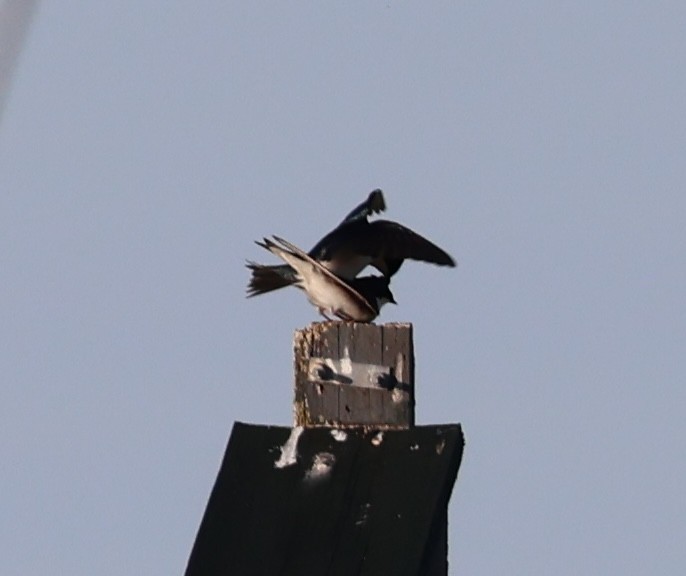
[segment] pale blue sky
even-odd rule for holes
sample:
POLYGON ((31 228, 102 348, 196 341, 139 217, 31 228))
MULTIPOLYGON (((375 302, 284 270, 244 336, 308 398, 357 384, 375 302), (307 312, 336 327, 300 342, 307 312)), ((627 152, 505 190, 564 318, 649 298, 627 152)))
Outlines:
POLYGON ((179 574, 188 557, 233 421, 290 425, 293 331, 318 318, 301 293, 293 289, 246 301, 244 259, 271 260, 253 241, 274 232, 307 249, 376 186, 385 190, 389 216, 419 231, 450 251, 460 263, 454 271, 409 262, 393 282, 399 306, 385 308, 380 320, 414 322, 419 423, 462 422, 468 443, 450 509, 451 574, 681 574, 686 566, 686 228, 686 5, 682 2, 249 2, 42 2, 37 10, 0 124, 0 541, 0 572, 10 575, 179 574))

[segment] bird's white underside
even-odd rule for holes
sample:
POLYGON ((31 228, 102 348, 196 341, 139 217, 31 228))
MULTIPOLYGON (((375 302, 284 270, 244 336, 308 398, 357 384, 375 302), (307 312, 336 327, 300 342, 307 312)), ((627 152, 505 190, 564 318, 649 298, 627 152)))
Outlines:
POLYGON ((305 291, 310 302, 326 316, 342 315, 360 321, 369 321, 374 317, 369 309, 360 303, 357 298, 343 287, 335 283, 316 266, 285 250, 274 246, 269 249, 280 257, 296 271, 297 275, 296 285, 305 291))

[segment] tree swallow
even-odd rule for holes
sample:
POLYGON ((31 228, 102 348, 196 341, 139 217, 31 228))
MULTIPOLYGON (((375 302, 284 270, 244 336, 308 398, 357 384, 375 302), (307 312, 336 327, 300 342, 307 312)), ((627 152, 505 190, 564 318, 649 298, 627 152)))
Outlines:
MULTIPOLYGON (((337 276, 349 281, 354 279, 366 266, 371 265, 389 279, 398 271, 405 259, 409 259, 427 262, 442 266, 454 267, 456 263, 449 254, 425 238, 399 223, 383 220, 369 222, 368 217, 385 210, 386 206, 382 191, 378 188, 369 194, 368 198, 349 213, 337 227, 321 239, 307 254, 337 276)), ((295 271, 288 265, 270 266, 248 261, 247 266, 252 272, 248 288, 248 297, 266 293, 296 283, 295 271)))
POLYGON ((350 280, 342 279, 309 255, 294 245, 274 235, 274 241, 266 238, 257 244, 268 250, 286 262, 290 270, 289 283, 305 291, 309 300, 327 320, 331 320, 330 315, 335 316, 343 320, 359 322, 370 322, 377 317, 382 306, 387 303, 396 303, 389 287, 390 278, 372 275, 350 280))

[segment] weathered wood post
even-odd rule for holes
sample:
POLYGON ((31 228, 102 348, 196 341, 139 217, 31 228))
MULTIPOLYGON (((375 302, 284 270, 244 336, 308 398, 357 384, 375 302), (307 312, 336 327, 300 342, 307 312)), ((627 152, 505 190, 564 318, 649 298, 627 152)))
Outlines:
POLYGON ((295 371, 295 425, 300 426, 373 426, 377 428, 407 429, 414 425, 414 363, 412 333, 412 325, 408 323, 397 323, 381 325, 354 323, 327 322, 314 324, 296 331, 294 341, 295 371))
POLYGON ((235 423, 217 479, 211 494, 186 568, 186 576, 358 576, 362 574, 404 576, 446 576, 448 572, 447 554, 447 507, 460 464, 464 441, 460 424, 415 426, 414 403, 414 361, 411 323, 379 325, 324 321, 296 331, 294 342, 295 368, 295 425, 291 428, 235 423))

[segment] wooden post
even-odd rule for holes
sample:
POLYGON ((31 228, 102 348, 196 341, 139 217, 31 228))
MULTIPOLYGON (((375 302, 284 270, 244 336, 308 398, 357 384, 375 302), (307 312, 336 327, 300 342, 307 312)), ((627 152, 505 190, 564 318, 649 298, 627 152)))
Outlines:
POLYGON ((341 322, 321 322, 296 331, 294 339, 295 367, 295 425, 307 427, 320 426, 372 426, 376 428, 405 429, 414 426, 414 366, 412 325, 408 323, 394 323, 381 325, 341 322))
POLYGON ((423 576, 447 576, 447 507, 462 457, 464 440, 460 424, 414 426, 414 361, 411 323, 379 325, 325 321, 295 332, 295 426, 291 428, 236 423, 187 565, 186 576, 300 576, 309 574, 423 576))

